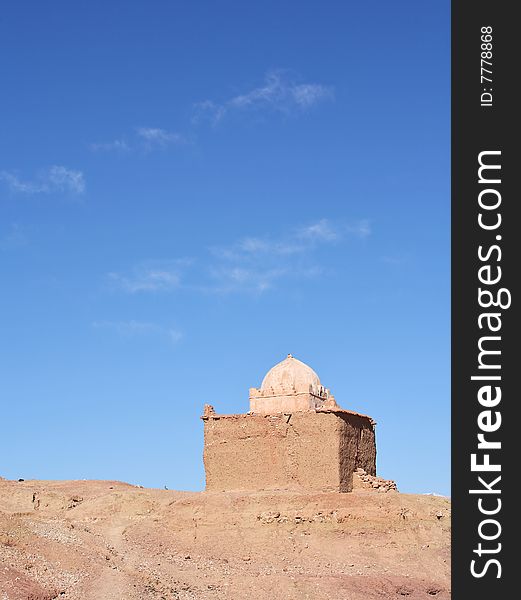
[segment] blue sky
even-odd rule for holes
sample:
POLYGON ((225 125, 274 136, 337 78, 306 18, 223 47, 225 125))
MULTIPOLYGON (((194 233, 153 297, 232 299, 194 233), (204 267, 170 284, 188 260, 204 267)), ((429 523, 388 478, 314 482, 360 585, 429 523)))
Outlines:
POLYGON ((0 475, 11 478, 118 479, 149 486, 196 490, 204 487, 202 409, 209 402, 222 414, 248 411, 248 387, 258 387, 267 369, 290 353, 311 365, 342 406, 373 416, 377 420, 378 470, 382 476, 396 479, 401 491, 450 493, 450 310, 449 297, 450 221, 449 2, 374 2, 98 2, 9 2, 0 19, 1 119, 0 166, 0 391, 2 423, 0 475))

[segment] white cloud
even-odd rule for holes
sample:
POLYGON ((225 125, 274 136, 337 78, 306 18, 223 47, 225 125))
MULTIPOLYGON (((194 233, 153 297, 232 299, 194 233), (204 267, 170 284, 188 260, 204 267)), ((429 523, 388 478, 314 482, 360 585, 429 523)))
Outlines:
POLYGON ((357 236, 357 237, 364 238, 369 236, 372 232, 369 220, 363 219, 351 224, 346 227, 346 231, 357 236))
POLYGON ((50 189, 65 192, 69 192, 77 194, 82 194, 85 190, 85 182, 83 172, 69 169, 62 166, 52 166, 47 173, 47 177, 50 189))
POLYGON ((327 219, 321 219, 321 220, 299 229, 298 236, 304 239, 317 242, 324 242, 333 241, 339 238, 339 234, 327 219))
POLYGON ((269 237, 249 237, 241 239, 232 246, 212 248, 212 253, 221 258, 231 260, 247 260, 252 258, 271 255, 279 258, 306 253, 315 245, 336 241, 341 238, 341 229, 337 228, 326 219, 322 219, 316 222, 295 229, 277 238, 269 237))
POLYGON ((90 149, 96 152, 108 152, 112 151, 121 152, 129 152, 130 148, 129 144, 123 139, 117 139, 112 141, 107 142, 93 143, 89 145, 90 149))
POLYGON ((151 269, 130 277, 123 276, 116 273, 109 273, 109 277, 121 287, 131 293, 147 291, 167 291, 178 287, 180 283, 180 277, 176 272, 155 269, 151 269))
POLYGON ((324 218, 303 226, 297 227, 280 236, 246 237, 229 246, 210 248, 215 259, 212 265, 211 276, 218 282, 213 291, 244 291, 261 292, 275 287, 280 280, 293 281, 307 279, 315 279, 323 275, 325 269, 321 264, 317 264, 316 251, 319 247, 341 243, 347 236, 366 237, 371 233, 368 221, 364 220, 348 224, 334 223, 324 218))
POLYGON ((403 265, 411 261, 409 256, 400 254, 401 255, 385 255, 381 257, 381 260, 388 265, 397 266, 403 265))
POLYGON ((333 95, 332 89, 319 84, 300 84, 302 85, 297 85, 291 88, 291 93, 297 105, 304 109, 311 107, 324 99, 331 99, 333 95))
POLYGON ((223 119, 227 112, 226 104, 220 105, 210 100, 207 100, 196 103, 194 106, 194 115, 192 120, 195 124, 206 120, 210 120, 215 125, 223 119))
POLYGON ((236 265, 222 265, 212 267, 210 273, 215 283, 206 284, 205 291, 222 293, 239 292, 255 292, 260 293, 272 288, 277 280, 284 276, 287 272, 285 267, 276 267, 270 268, 259 265, 251 265, 247 267, 236 265))
POLYGON ((172 143, 182 143, 184 140, 183 136, 177 133, 167 131, 163 129, 159 128, 142 127, 137 129, 137 135, 148 144, 152 145, 165 146, 172 143))
POLYGON ((239 241, 235 248, 242 253, 251 255, 270 254, 282 256, 300 253, 305 249, 301 243, 292 236, 287 237, 289 238, 283 239, 255 238, 256 237, 245 238, 239 241))
POLYGON ((42 188, 42 184, 29 181, 23 181, 18 176, 11 172, 4 171, 0 171, 0 181, 3 181, 7 186, 11 192, 18 193, 32 194, 46 191, 42 188))
POLYGON ((241 292, 260 293, 273 288, 282 280, 293 281, 318 278, 324 274, 324 265, 317 264, 316 251, 319 247, 339 243, 350 234, 362 238, 370 233, 365 220, 349 225, 334 224, 325 218, 303 226, 297 227, 279 236, 245 237, 228 246, 208 248, 210 255, 199 262, 187 259, 140 263, 128 274, 110 273, 109 278, 118 288, 128 293, 171 292, 178 290, 206 293, 224 293, 241 292))
POLYGON ((145 261, 138 264, 133 270, 131 274, 125 275, 113 272, 108 274, 109 279, 119 288, 129 293, 171 291, 181 286, 181 275, 183 271, 190 263, 190 259, 175 259, 177 260, 159 261, 145 261))
POLYGON ((202 101, 195 105, 195 121, 207 119, 216 124, 232 111, 257 110, 266 110, 286 113, 305 112, 320 102, 334 98, 333 90, 330 86, 314 83, 308 83, 300 84, 295 82, 285 70, 274 70, 267 73, 263 84, 244 93, 230 98, 220 103, 209 100, 202 101))
POLYGON ((67 193, 77 195, 84 193, 86 185, 84 175, 81 171, 71 169, 58 165, 54 165, 39 172, 35 180, 22 180, 16 173, 5 171, 0 171, 0 180, 6 184, 10 191, 14 193, 31 194, 67 193))
POLYGON ((92 143, 89 146, 92 151, 97 152, 126 152, 143 150, 150 151, 155 148, 165 148, 170 145, 175 144, 182 144, 186 142, 186 138, 183 135, 160 128, 150 127, 138 127, 130 137, 130 142, 127 139, 121 138, 106 142, 92 143))

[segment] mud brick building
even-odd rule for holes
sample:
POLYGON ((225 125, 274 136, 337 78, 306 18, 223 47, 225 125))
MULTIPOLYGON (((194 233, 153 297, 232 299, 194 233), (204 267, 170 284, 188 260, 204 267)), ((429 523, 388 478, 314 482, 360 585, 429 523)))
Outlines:
POLYGON ((260 490, 306 490, 349 492, 353 487, 353 475, 358 467, 370 475, 376 475, 375 422, 368 416, 340 408, 328 389, 322 386, 316 373, 308 365, 289 355, 265 375, 260 388, 250 388, 250 410, 247 414, 224 415, 217 414, 211 405, 206 404, 202 418, 204 423, 204 461, 207 491, 260 490))

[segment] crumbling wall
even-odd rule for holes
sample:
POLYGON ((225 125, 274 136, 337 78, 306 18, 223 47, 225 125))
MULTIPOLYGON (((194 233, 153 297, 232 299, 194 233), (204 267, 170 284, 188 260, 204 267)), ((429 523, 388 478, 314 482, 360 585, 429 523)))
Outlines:
POLYGON ((375 431, 374 426, 366 421, 360 423, 360 433, 355 468, 361 468, 368 474, 372 476, 376 476, 376 448, 375 431))
POLYGON ((339 488, 341 492, 347 492, 352 490, 353 484, 353 473, 356 467, 357 454, 358 450, 358 445, 360 437, 360 429, 352 424, 349 420, 337 416, 337 425, 339 440, 339 456, 338 460, 339 476, 339 488))
MULTIPOLYGON (((370 419, 347 415, 340 417, 334 412, 303 411, 290 414, 261 415, 255 414, 231 415, 218 415, 211 411, 203 416, 205 441, 203 458, 206 472, 206 489, 210 491, 238 490, 313 489, 327 491, 351 491, 353 473, 359 462, 367 465, 370 461, 368 449, 369 437, 361 444, 360 432, 365 424, 372 430, 370 419)), ((372 471, 364 467, 367 472, 372 471)))
POLYGON ((339 439, 339 461, 340 491, 346 492, 353 490, 353 474, 357 468, 362 468, 371 475, 376 475, 376 449, 374 423, 370 418, 345 411, 334 412, 338 419, 339 439))

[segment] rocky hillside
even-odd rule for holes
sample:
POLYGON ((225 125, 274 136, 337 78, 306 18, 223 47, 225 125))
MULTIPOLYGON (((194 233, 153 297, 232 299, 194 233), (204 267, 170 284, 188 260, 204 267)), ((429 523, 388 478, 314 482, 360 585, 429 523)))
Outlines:
POLYGON ((408 495, 365 487, 348 494, 242 493, 193 493, 141 488, 111 481, 21 482, 0 480, 0 600, 152 600, 225 599, 236 600, 313 599, 344 600, 399 598, 415 599, 450 598, 450 501, 439 497, 408 495))

